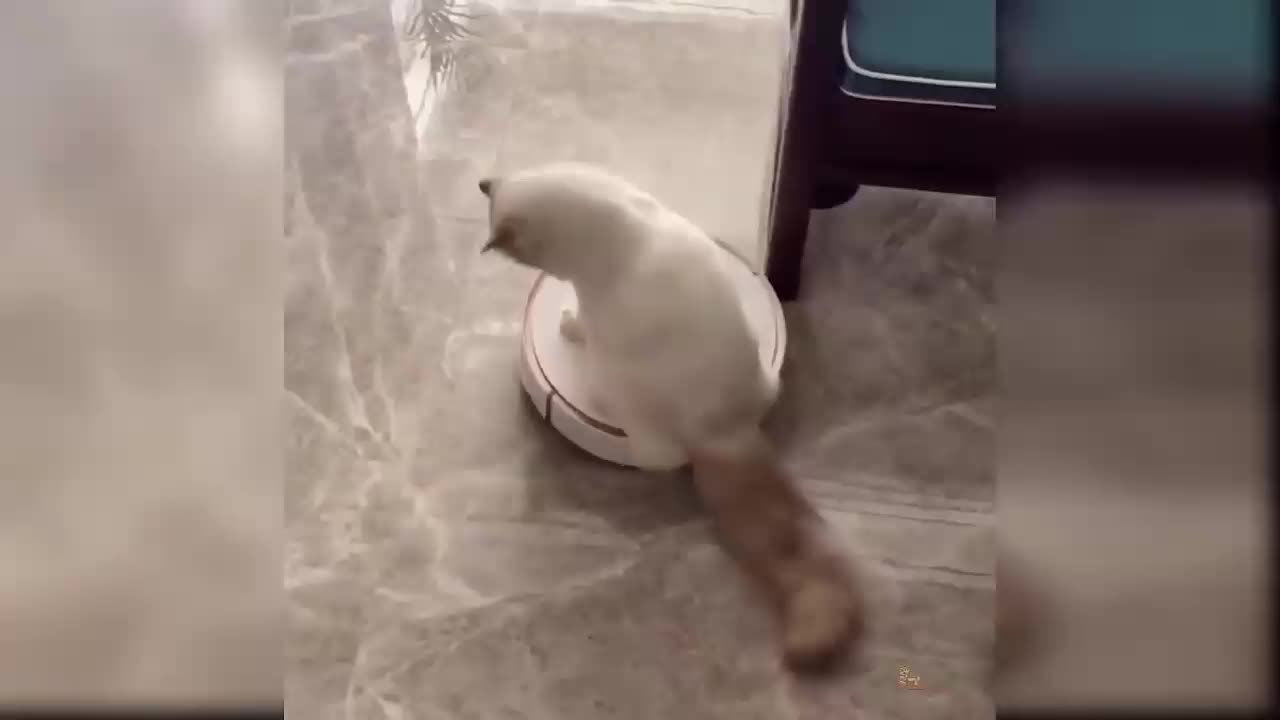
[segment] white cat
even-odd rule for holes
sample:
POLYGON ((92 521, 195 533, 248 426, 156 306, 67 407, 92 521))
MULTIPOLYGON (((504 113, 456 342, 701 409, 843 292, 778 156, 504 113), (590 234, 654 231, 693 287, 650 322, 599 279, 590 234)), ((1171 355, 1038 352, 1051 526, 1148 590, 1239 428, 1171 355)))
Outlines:
POLYGON ((592 166, 565 163, 540 166, 479 183, 490 200, 491 235, 485 247, 573 284, 579 303, 578 317, 565 316, 561 329, 570 340, 583 343, 598 397, 646 461, 673 467, 690 459, 697 488, 715 520, 723 543, 764 590, 780 621, 784 659, 794 669, 821 669, 840 659, 861 626, 861 603, 850 572, 818 514, 795 488, 761 431, 761 421, 778 393, 778 381, 762 365, 748 319, 744 315, 727 263, 737 261, 699 228, 628 182, 592 166))

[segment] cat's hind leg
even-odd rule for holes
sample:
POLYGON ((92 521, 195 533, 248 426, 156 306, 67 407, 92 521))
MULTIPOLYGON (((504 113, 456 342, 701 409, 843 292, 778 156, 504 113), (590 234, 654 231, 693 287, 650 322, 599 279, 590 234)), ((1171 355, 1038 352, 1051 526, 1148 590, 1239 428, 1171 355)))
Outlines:
POLYGON ((662 425, 654 422, 636 402, 634 393, 623 392, 614 394, 610 402, 610 409, 614 423, 626 434, 631 458, 631 464, 637 467, 657 471, 673 470, 686 464, 688 459, 683 447, 669 432, 664 432, 662 425))
POLYGON ((655 432, 641 426, 633 425, 623 429, 627 434, 633 462, 637 467, 658 471, 667 471, 676 469, 688 463, 687 455, 681 446, 661 433, 655 432))

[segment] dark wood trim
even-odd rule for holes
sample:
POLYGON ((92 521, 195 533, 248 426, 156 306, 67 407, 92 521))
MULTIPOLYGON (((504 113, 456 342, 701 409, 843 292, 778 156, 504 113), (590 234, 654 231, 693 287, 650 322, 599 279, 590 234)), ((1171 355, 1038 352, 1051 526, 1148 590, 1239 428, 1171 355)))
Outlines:
POLYGON ((1270 149, 1273 114, 1269 109, 1208 104, 1156 104, 1106 103, 1076 100, 1016 104, 1004 113, 1005 136, 1004 169, 1009 176, 1077 171, 1093 175, 1184 177, 1202 181, 1225 180, 1266 180, 1273 169, 1270 149))
POLYGON ((776 158, 766 272, 781 301, 792 301, 798 297, 810 210, 824 199, 815 196, 821 188, 850 187, 872 184, 972 194, 995 194, 997 158, 995 114, 991 109, 867 100, 846 96, 841 90, 846 70, 840 41, 848 5, 846 0, 792 0, 794 56, 776 158))
POLYGON ((789 90, 780 133, 770 218, 770 233, 765 273, 783 302, 797 298, 811 202, 817 170, 818 150, 825 140, 836 136, 830 128, 833 119, 825 111, 832 88, 838 87, 843 68, 840 46, 840 36, 846 5, 842 0, 795 0, 799 3, 797 25, 794 29, 789 90))
POLYGON ((850 97, 840 93, 828 111, 833 118, 832 133, 824 144, 826 151, 819 173, 828 180, 966 194, 995 196, 1001 146, 996 111, 990 108, 871 100, 850 97))
MULTIPOLYGON (((1198 181, 1271 179, 1271 128, 1275 119, 1275 107, 1243 107, 1205 101, 1197 104, 1139 103, 1125 97, 1106 104, 1090 98, 1008 98, 1007 63, 997 62, 1000 109, 872 100, 847 96, 840 90, 846 73, 840 39, 848 0, 793 0, 796 57, 787 104, 788 122, 779 139, 766 271, 781 300, 791 300, 798 296, 809 214, 818 188, 851 188, 867 184, 966 194, 995 196, 1000 185, 1031 173, 1066 172, 1091 177, 1111 175, 1129 179, 1181 177, 1198 181)), ((1009 3, 998 5, 997 34, 1009 24, 1009 3)), ((1004 57, 1004 45, 997 43, 997 58, 1004 57)))

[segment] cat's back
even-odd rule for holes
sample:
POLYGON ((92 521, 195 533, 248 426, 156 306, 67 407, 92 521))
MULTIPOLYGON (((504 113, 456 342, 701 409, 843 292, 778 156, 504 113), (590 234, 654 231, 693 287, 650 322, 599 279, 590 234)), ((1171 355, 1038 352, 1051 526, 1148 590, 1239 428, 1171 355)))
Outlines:
POLYGON ((655 218, 645 251, 637 256, 633 265, 610 289, 608 299, 602 304, 599 324, 604 340, 622 359, 637 359, 658 372, 703 372, 707 366, 730 370, 740 357, 756 358, 755 339, 739 298, 730 263, 739 261, 699 230, 678 217, 655 218))
POLYGON ((575 192, 603 199, 619 210, 609 227, 593 229, 626 239, 618 245, 626 254, 623 272, 610 275, 608 283, 589 290, 594 296, 585 305, 593 309, 601 342, 620 354, 641 352, 649 358, 660 352, 688 356, 690 344, 700 340, 714 347, 737 350, 753 340, 737 292, 729 264, 738 261, 695 224, 623 178, 591 165, 563 162, 555 170, 579 185, 575 192))
POLYGON ((625 304, 659 316, 674 328, 680 328, 687 324, 701 332, 740 324, 745 318, 740 318, 739 301, 730 268, 725 261, 734 259, 713 240, 679 216, 664 212, 655 216, 645 242, 646 248, 619 284, 618 290, 625 304))
POLYGON ((619 341, 613 363, 622 376, 615 379, 632 392, 666 406, 674 422, 687 423, 707 413, 717 414, 731 406, 739 408, 734 414, 753 419, 765 410, 778 390, 760 359, 756 337, 742 305, 730 263, 740 262, 708 237, 704 236, 654 249, 647 262, 619 289, 618 318, 611 331, 619 341))

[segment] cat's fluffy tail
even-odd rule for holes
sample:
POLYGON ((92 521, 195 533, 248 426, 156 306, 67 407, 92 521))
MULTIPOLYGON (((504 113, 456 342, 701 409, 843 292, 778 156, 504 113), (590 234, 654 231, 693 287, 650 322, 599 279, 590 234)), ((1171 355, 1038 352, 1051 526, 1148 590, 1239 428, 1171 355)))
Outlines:
POLYGON ((763 435, 754 431, 751 436, 717 447, 696 448, 690 451, 695 483, 710 512, 726 548, 761 587, 776 612, 780 626, 784 661, 794 670, 809 671, 828 669, 841 659, 862 627, 861 603, 850 568, 836 548, 827 526, 786 474, 763 435))

